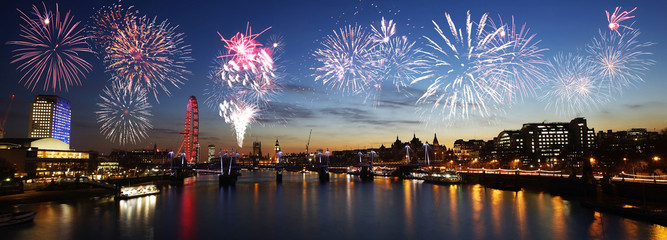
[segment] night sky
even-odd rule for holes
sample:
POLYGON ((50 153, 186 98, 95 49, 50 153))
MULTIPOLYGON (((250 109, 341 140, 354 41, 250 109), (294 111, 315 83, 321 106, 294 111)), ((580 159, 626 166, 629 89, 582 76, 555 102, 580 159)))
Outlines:
MULTIPOLYGON (((455 139, 491 139, 504 129, 519 129, 524 122, 554 122, 567 121, 578 116, 587 117, 589 126, 597 130, 624 130, 637 127, 657 131, 667 127, 667 30, 667 3, 662 0, 620 1, 601 0, 597 1, 566 0, 562 1, 261 1, 164 0, 160 1, 121 1, 124 6, 133 5, 140 15, 155 17, 160 21, 166 19, 185 34, 185 42, 191 46, 194 61, 185 65, 192 73, 181 89, 171 88, 172 96, 159 95, 160 104, 152 100, 153 129, 141 144, 123 146, 106 141, 100 133, 95 114, 101 91, 109 82, 110 74, 105 72, 103 62, 93 54, 83 55, 94 67, 79 86, 72 86, 69 91, 42 91, 41 84, 32 92, 18 82, 21 74, 11 62, 12 45, 0 44, 0 113, 4 114, 11 94, 17 94, 7 122, 7 137, 28 137, 29 104, 37 94, 55 94, 71 101, 72 127, 71 147, 80 150, 94 150, 106 153, 115 148, 126 149, 151 147, 155 144, 162 149, 178 148, 181 141, 186 104, 190 95, 196 96, 200 103, 200 143, 203 149, 210 144, 227 149, 238 149, 232 128, 219 117, 217 111, 204 103, 209 71, 215 58, 223 48, 218 32, 227 38, 245 30, 248 21, 256 32, 272 27, 257 39, 264 42, 272 35, 282 36, 286 45, 283 54, 276 64, 282 70, 284 91, 270 103, 272 109, 263 113, 258 122, 252 124, 245 136, 243 151, 249 151, 253 140, 262 140, 264 153, 270 152, 275 139, 279 139, 284 152, 304 152, 309 130, 313 128, 310 149, 327 149, 334 150, 388 146, 398 137, 404 141, 410 140, 414 132, 422 141, 432 141, 435 132, 441 144, 451 147, 455 139), (612 11, 617 5, 629 10, 636 7, 632 26, 641 30, 640 41, 657 43, 647 49, 656 63, 646 72, 643 83, 624 89, 623 94, 591 111, 570 115, 559 115, 545 108, 546 103, 531 97, 504 110, 504 114, 489 118, 472 117, 447 123, 439 119, 425 117, 415 106, 416 98, 428 85, 418 84, 401 93, 383 91, 375 105, 363 97, 346 94, 314 80, 314 68, 318 66, 313 54, 327 34, 349 24, 358 24, 365 27, 378 23, 382 17, 396 21, 397 33, 417 42, 417 47, 426 48, 425 36, 436 37, 431 20, 446 28, 445 12, 450 13, 457 24, 462 26, 468 9, 474 21, 486 12, 491 17, 514 18, 518 25, 525 22, 540 41, 539 47, 549 49, 544 55, 547 60, 560 52, 579 53, 598 33, 598 28, 608 32, 605 10, 612 11)), ((20 19, 18 9, 29 12, 33 3, 41 5, 41 1, 11 0, 2 3, 0 43, 18 39, 20 19)), ((116 1, 59 1, 61 14, 70 9, 76 20, 87 23, 96 9, 116 1)), ((48 8, 54 8, 55 1, 45 1, 48 8)))

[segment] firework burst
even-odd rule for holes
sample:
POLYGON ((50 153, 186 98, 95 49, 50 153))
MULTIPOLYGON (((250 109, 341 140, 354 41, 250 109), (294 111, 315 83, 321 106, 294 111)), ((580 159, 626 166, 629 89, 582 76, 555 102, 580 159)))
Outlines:
POLYGON ((440 111, 448 119, 458 117, 467 118, 471 111, 476 111, 482 118, 490 115, 489 108, 499 108, 503 102, 502 95, 499 89, 507 89, 507 83, 499 80, 503 77, 505 70, 502 64, 504 59, 502 52, 510 46, 512 42, 499 45, 492 44, 492 40, 504 30, 503 26, 492 31, 486 31, 487 14, 483 14, 475 29, 468 11, 465 29, 457 29, 449 14, 445 13, 451 35, 446 34, 434 20, 433 23, 440 38, 445 41, 443 46, 431 38, 425 36, 431 51, 422 51, 425 55, 425 60, 420 62, 420 66, 423 70, 423 75, 413 80, 412 84, 426 80, 432 81, 425 92, 418 100, 417 104, 432 104, 432 109, 440 111))
POLYGON ((372 32, 373 30, 373 35, 371 35, 371 39, 377 43, 388 43, 390 39, 396 32, 395 23, 391 20, 387 21, 383 18, 382 18, 380 23, 380 27, 379 28, 375 28, 375 26, 371 26, 372 32))
POLYGON ((191 73, 185 69, 184 64, 191 61, 189 45, 184 45, 183 34, 175 32, 177 27, 171 27, 166 20, 160 23, 156 23, 156 19, 149 20, 145 16, 126 23, 114 36, 113 40, 106 49, 105 61, 107 65, 107 70, 112 73, 115 80, 123 83, 131 89, 134 84, 151 91, 156 99, 159 89, 170 96, 167 86, 171 85, 178 88, 186 79, 183 75, 191 73))
POLYGON ((553 60, 547 69, 546 73, 549 78, 546 83, 547 89, 547 94, 541 97, 541 100, 547 101, 546 109, 550 110, 554 110, 561 115, 579 115, 596 108, 610 99, 604 86, 600 82, 599 76, 596 72, 596 67, 592 62, 581 56, 569 54, 568 55, 558 54, 553 60))
POLYGON ((609 12, 605 10, 608 22, 609 22, 608 27, 611 31, 615 31, 620 37, 621 33, 617 30, 621 27, 631 30, 633 30, 631 27, 619 24, 621 23, 619 22, 629 19, 633 18, 635 17, 628 14, 632 13, 635 9, 636 11, 636 7, 629 11, 626 11, 620 12, 621 7, 616 7, 614 12, 610 15, 609 12))
POLYGON ((14 41, 8 41, 7 44, 19 46, 13 52, 12 64, 19 63, 17 69, 24 74, 19 82, 23 82, 32 91, 40 81, 44 81, 44 90, 50 89, 54 92, 63 88, 67 91, 69 85, 81 85, 80 81, 93 67, 81 57, 82 53, 92 53, 86 42, 87 37, 82 34, 83 29, 79 27, 79 22, 74 22, 69 10, 62 19, 57 3, 54 13, 47 9, 43 2, 43 11, 39 10, 37 6, 33 5, 34 17, 30 17, 22 11, 18 10, 24 23, 20 25, 21 31, 20 36, 24 40, 14 41))
POLYGON ((371 36, 359 26, 353 26, 349 25, 339 30, 338 32, 334 31, 332 35, 328 35, 322 44, 322 48, 315 51, 314 58, 324 66, 315 69, 322 74, 315 77, 315 81, 322 81, 325 85, 329 85, 340 90, 345 93, 351 93, 355 94, 365 92, 369 86, 377 86, 377 61, 376 56, 372 50, 375 44, 371 36))
POLYGON ((261 109, 267 107, 272 98, 279 92, 280 86, 273 57, 273 53, 280 50, 284 44, 281 37, 273 37, 269 39, 269 43, 266 48, 257 40, 259 36, 270 28, 270 27, 259 33, 253 35, 249 23, 245 33, 238 33, 226 40, 220 33, 221 39, 225 44, 226 53, 217 57, 207 93, 207 102, 210 104, 214 103, 217 108, 221 117, 234 128, 238 145, 242 147, 245 132, 251 123, 255 121, 261 109))
POLYGON ((377 78, 380 83, 391 82, 396 87, 398 91, 409 85, 412 80, 419 74, 418 68, 421 57, 420 50, 415 47, 415 42, 409 42, 405 36, 400 37, 394 36, 396 32, 395 24, 392 20, 386 21, 383 17, 379 28, 372 27, 373 34, 372 38, 376 43, 373 51, 378 61, 377 78))
POLYGON ((248 23, 246 30, 246 33, 238 33, 229 39, 225 39, 220 33, 221 41, 225 42, 228 53, 229 54, 220 56, 220 58, 231 57, 231 60, 227 62, 226 67, 236 72, 247 71, 257 74, 258 73, 270 73, 273 69, 273 60, 271 55, 271 51, 267 48, 263 48, 261 44, 255 39, 260 35, 271 28, 270 27, 257 34, 252 34, 252 29, 248 23))
POLYGON ((526 24, 519 26, 515 25, 514 16, 510 22, 506 23, 499 17, 498 24, 490 19, 491 31, 495 32, 499 31, 496 37, 491 39, 490 44, 495 47, 501 48, 501 50, 496 52, 503 60, 501 66, 503 69, 496 78, 492 78, 498 86, 499 92, 502 98, 508 103, 514 103, 518 101, 523 101, 523 97, 534 96, 535 90, 545 78, 543 71, 544 67, 548 65, 547 61, 543 60, 543 52, 548 49, 538 48, 539 39, 537 41, 534 34, 530 34, 526 24))
POLYGON ((232 99, 223 101, 219 106, 219 115, 224 118, 225 122, 231 124, 235 131, 238 146, 242 148, 245 133, 250 124, 255 121, 255 118, 259 116, 259 110, 255 105, 240 101, 232 99))
POLYGON ((125 28, 127 24, 135 21, 137 17, 138 11, 134 10, 132 6, 125 8, 118 4, 112 4, 114 5, 105 6, 100 9, 91 17, 91 21, 87 28, 92 45, 98 53, 104 55, 106 49, 114 42, 116 35, 120 30, 125 28))
POLYGON ((258 106, 264 106, 280 93, 281 85, 277 77, 270 78, 270 81, 250 81, 247 79, 259 79, 263 77, 251 73, 230 71, 226 70, 216 70, 210 76, 211 81, 207 90, 207 98, 206 102, 216 107, 221 102, 231 96, 237 99, 252 103, 258 106), (246 81, 239 81, 238 78, 246 79, 246 81))
POLYGON ((105 88, 100 96, 102 102, 96 104, 101 109, 96 112, 97 116, 97 122, 101 124, 100 131, 108 140, 124 145, 128 143, 134 144, 148 137, 147 131, 153 128, 149 120, 152 115, 150 111, 151 105, 148 103, 146 91, 136 86, 129 88, 119 82, 113 81, 110 86, 105 88))
POLYGON ((271 42, 271 46, 265 48, 255 39, 269 28, 257 34, 252 34, 249 24, 245 34, 238 33, 228 40, 221 36, 221 40, 225 43, 227 54, 219 56, 215 66, 216 70, 213 80, 214 87, 221 90, 214 94, 222 97, 214 97, 220 99, 227 99, 227 95, 232 94, 241 97, 243 101, 250 101, 257 105, 262 105, 269 101, 274 94, 278 87, 276 83, 277 77, 275 73, 274 62, 272 55, 274 47, 278 42, 271 42))
POLYGON ((590 60, 594 63, 596 71, 601 75, 603 83, 611 91, 622 93, 623 88, 634 85, 639 82, 643 82, 643 72, 647 70, 649 66, 653 65, 654 61, 647 58, 651 53, 644 51, 644 49, 654 44, 651 43, 641 43, 638 39, 640 32, 637 30, 631 30, 619 35, 607 32, 599 31, 599 38, 594 38, 592 42, 587 46, 587 50, 590 55, 590 60))
POLYGON ((272 53, 272 55, 274 59, 275 60, 280 57, 286 45, 285 40, 284 42, 284 37, 279 35, 271 35, 269 38, 267 46, 269 47, 272 53))

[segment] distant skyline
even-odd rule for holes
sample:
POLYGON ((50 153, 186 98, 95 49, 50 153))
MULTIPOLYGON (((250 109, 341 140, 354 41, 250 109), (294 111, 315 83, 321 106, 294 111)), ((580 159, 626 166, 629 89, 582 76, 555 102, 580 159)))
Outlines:
MULTIPOLYGON (((197 96, 200 109, 200 143, 203 156, 210 143, 218 148, 238 149, 232 128, 218 115, 218 111, 204 103, 209 71, 223 45, 218 34, 228 37, 244 31, 248 23, 257 31, 272 27, 259 38, 265 41, 272 35, 282 36, 285 42, 284 53, 276 62, 283 74, 284 91, 270 103, 272 109, 263 113, 249 128, 241 152, 251 152, 253 140, 263 141, 262 153, 273 153, 273 144, 277 138, 284 152, 304 152, 309 130, 313 129, 309 148, 336 150, 389 146, 397 137, 408 142, 414 134, 423 141, 431 142, 436 133, 441 144, 450 148, 456 139, 491 139, 504 130, 520 129, 523 123, 550 122, 568 122, 575 117, 586 117, 589 126, 598 131, 645 128, 651 131, 659 131, 667 126, 667 41, 665 2, 659 0, 637 1, 455 1, 340 1, 336 2, 304 1, 243 1, 229 2, 198 0, 185 1, 165 0, 157 4, 153 1, 121 1, 124 6, 133 5, 140 14, 155 17, 160 21, 166 19, 185 35, 184 42, 191 45, 193 62, 184 65, 193 73, 185 76, 188 80, 179 89, 171 88, 172 96, 159 95, 160 103, 152 102, 153 126, 148 138, 139 144, 122 146, 108 141, 100 133, 95 113, 102 89, 109 84, 110 75, 105 71, 103 62, 92 54, 82 56, 93 65, 93 70, 83 78, 81 86, 71 86, 69 91, 43 91, 40 84, 32 92, 18 82, 22 75, 10 61, 14 47, 5 42, 19 39, 19 13, 16 9, 29 12, 33 3, 41 5, 41 1, 3 1, 0 43, 0 70, 2 85, 0 93, 0 116, 4 116, 11 93, 16 95, 6 126, 6 137, 27 137, 30 105, 36 94, 54 94, 69 100, 72 112, 71 147, 78 150, 94 150, 107 154, 113 149, 151 148, 156 143, 160 149, 177 149, 182 139, 183 122, 189 95, 197 96), (558 53, 580 53, 600 31, 609 31, 604 10, 613 11, 616 5, 628 10, 636 7, 633 27, 641 31, 639 41, 656 43, 647 49, 656 63, 645 72, 644 81, 626 88, 612 100, 588 111, 569 115, 560 115, 545 108, 545 102, 529 97, 491 118, 472 117, 447 123, 441 119, 427 117, 429 109, 418 109, 414 104, 427 85, 417 84, 402 92, 383 91, 375 104, 364 96, 346 94, 314 80, 318 63, 312 55, 326 35, 349 24, 367 27, 378 24, 381 18, 394 19, 397 33, 415 41, 420 48, 427 48, 424 36, 436 37, 432 21, 446 27, 445 13, 450 13, 457 25, 463 24, 467 10, 475 20, 487 12, 491 18, 509 19, 513 16, 518 26, 525 23, 540 41, 539 46, 548 49, 543 59, 551 59, 558 53)), ((75 20, 87 23, 91 15, 99 8, 117 1, 58 1, 61 13, 71 11, 75 20)), ((43 1, 50 8, 54 8, 56 1, 43 1)))

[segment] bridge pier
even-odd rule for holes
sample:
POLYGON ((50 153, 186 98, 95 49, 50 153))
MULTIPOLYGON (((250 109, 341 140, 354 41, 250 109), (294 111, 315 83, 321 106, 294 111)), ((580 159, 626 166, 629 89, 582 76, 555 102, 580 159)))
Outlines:
POLYGON ((330 180, 330 176, 329 172, 328 167, 324 166, 320 166, 318 172, 320 182, 327 182, 330 180))
POLYGON ((372 166, 362 166, 360 172, 360 178, 363 180, 373 180, 374 178, 374 176, 372 170, 372 166))
POLYGON ((179 181, 181 181, 187 177, 187 176, 186 172, 182 169, 179 168, 179 169, 172 169, 172 174, 171 176, 172 180, 179 181))
POLYGON ((276 182, 280 183, 282 182, 283 174, 283 169, 281 168, 276 168, 276 182))
POLYGON ((222 174, 220 175, 219 176, 219 185, 223 186, 227 186, 235 184, 237 180, 238 176, 234 174, 235 175, 227 174, 222 174))

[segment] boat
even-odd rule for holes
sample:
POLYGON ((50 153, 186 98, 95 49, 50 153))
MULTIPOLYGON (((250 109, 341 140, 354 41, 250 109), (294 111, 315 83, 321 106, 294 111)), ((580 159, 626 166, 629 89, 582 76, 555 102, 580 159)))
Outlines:
POLYGON ((116 197, 119 199, 126 199, 144 196, 157 194, 161 192, 160 191, 155 185, 145 185, 141 186, 135 186, 121 187, 119 195, 116 197))
POLYGON ((442 172, 434 172, 422 177, 423 181, 428 183, 441 184, 454 184, 461 183, 462 179, 461 175, 456 172, 452 171, 446 171, 442 172))
POLYGON ((24 212, 8 213, 4 213, 0 214, 0 227, 29 222, 33 220, 37 212, 33 211, 22 211, 24 212))

